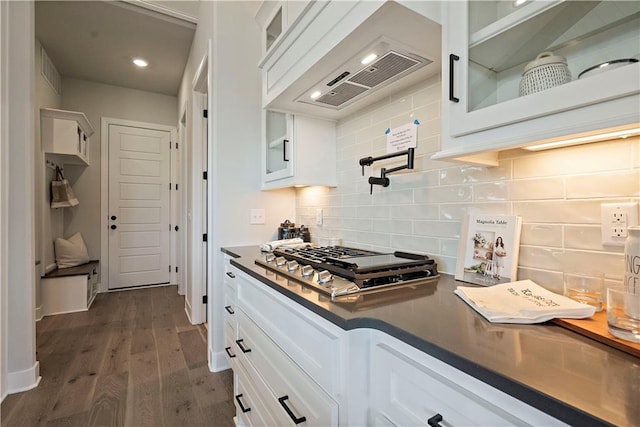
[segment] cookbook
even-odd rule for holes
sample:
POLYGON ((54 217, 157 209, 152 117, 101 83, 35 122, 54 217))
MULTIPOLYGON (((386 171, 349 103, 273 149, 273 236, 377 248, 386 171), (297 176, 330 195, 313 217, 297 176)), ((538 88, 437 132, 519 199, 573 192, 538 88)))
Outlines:
POLYGON ((462 224, 455 278, 457 280, 487 286, 516 281, 521 227, 521 217, 510 215, 498 215, 474 213, 470 213, 465 216, 462 224))

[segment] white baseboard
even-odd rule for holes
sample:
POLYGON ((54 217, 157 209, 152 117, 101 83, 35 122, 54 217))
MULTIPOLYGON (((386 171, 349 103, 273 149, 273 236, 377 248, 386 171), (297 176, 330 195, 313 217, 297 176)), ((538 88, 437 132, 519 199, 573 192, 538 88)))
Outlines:
POLYGON ((213 352, 212 348, 209 348, 209 368, 211 372, 220 372, 231 368, 227 358, 226 357, 224 351, 217 352, 213 352))
POLYGON ((190 324, 193 325, 194 325, 191 315, 191 307, 188 300, 185 297, 185 312, 190 324))
POLYGON ((41 379, 39 372, 39 363, 37 360, 32 367, 22 371, 14 372, 9 372, 7 376, 7 392, 10 394, 26 391, 37 387, 41 379))
POLYGON ((42 304, 41 306, 36 307, 35 314, 35 318, 36 322, 42 320, 43 316, 42 304))

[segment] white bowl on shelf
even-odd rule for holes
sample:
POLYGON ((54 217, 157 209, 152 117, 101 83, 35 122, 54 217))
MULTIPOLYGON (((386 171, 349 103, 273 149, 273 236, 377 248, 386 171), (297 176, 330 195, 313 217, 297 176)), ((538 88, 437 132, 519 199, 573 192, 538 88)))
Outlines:
POLYGON ((632 58, 626 58, 622 59, 618 59, 605 62, 590 67, 584 70, 578 75, 578 79, 599 74, 608 71, 638 62, 638 59, 632 58))

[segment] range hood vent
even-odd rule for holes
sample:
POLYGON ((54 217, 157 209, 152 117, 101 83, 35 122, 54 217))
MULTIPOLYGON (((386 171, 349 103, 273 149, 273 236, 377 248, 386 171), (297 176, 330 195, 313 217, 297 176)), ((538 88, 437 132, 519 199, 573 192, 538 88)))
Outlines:
POLYGON ((323 87, 321 95, 311 100, 306 94, 297 99, 301 102, 336 109, 340 109, 347 106, 380 87, 383 87, 433 62, 414 54, 404 54, 390 50, 375 61, 354 72, 343 68, 323 80, 325 83, 315 85, 314 87, 323 87), (339 85, 333 86, 339 81, 343 81, 339 85), (349 74, 351 77, 345 79, 349 74))

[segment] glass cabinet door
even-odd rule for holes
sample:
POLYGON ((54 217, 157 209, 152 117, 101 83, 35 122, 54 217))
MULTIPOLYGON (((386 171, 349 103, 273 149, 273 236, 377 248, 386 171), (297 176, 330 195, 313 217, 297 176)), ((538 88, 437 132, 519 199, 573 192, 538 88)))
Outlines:
POLYGON ((443 52, 448 56, 450 84, 449 89, 452 117, 450 131, 454 136, 499 126, 637 93, 640 50, 640 1, 560 1, 530 0, 526 1, 482 1, 452 2, 448 4, 449 14, 446 29, 449 41, 449 52, 443 52))
POLYGON ((290 115, 284 113, 266 110, 265 115, 265 181, 269 181, 286 177, 292 176, 293 166, 293 162, 291 158, 292 152, 291 130, 293 119, 290 115))

